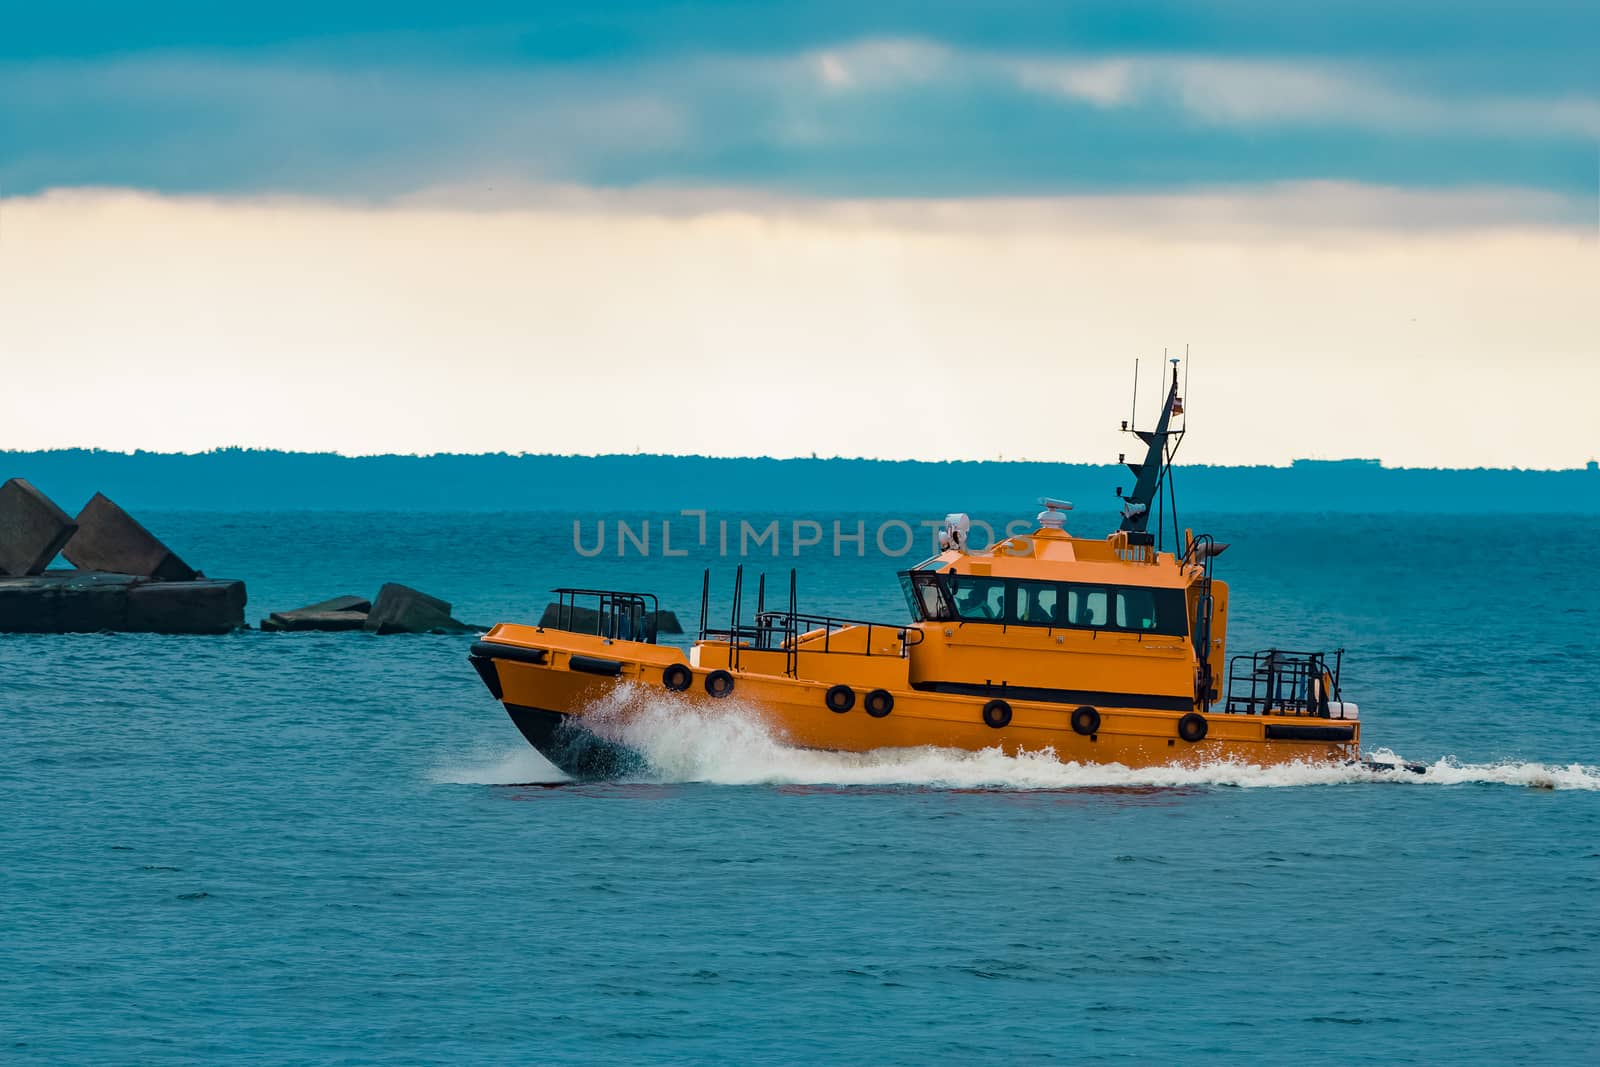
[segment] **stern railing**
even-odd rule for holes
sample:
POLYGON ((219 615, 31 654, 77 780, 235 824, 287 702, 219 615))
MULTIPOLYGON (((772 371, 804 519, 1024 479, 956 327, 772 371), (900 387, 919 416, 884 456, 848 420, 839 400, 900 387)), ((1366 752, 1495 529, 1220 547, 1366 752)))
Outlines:
POLYGON ((1330 653, 1269 649, 1230 658, 1226 712, 1233 714, 1271 714, 1330 717, 1330 701, 1339 701, 1343 648, 1330 653))

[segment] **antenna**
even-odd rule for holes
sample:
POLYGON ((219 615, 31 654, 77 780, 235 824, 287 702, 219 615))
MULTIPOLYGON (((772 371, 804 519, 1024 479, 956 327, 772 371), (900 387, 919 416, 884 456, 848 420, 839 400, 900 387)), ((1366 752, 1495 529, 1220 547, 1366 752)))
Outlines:
POLYGON ((1135 362, 1135 375, 1133 391, 1133 400, 1130 421, 1124 429, 1136 428, 1137 392, 1139 380, 1139 361, 1137 356, 1135 362))
POLYGON ((1184 364, 1183 395, 1185 399, 1184 427, 1186 430, 1187 424, 1187 416, 1189 389, 1187 383, 1189 375, 1190 347, 1186 342, 1185 351, 1184 364))

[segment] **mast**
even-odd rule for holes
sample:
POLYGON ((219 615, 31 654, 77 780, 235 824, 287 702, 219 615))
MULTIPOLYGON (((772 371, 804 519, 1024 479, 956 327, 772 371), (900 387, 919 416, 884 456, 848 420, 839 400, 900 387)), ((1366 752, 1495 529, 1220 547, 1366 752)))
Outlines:
POLYGON ((1170 428, 1173 414, 1183 414, 1182 401, 1179 394, 1178 361, 1174 358, 1171 384, 1154 431, 1129 430, 1148 446, 1144 462, 1126 464, 1136 479, 1132 492, 1126 495, 1118 494, 1124 503, 1120 531, 1145 532, 1150 518, 1150 510, 1162 489, 1170 457, 1168 443, 1171 438, 1181 438, 1183 430, 1170 428))

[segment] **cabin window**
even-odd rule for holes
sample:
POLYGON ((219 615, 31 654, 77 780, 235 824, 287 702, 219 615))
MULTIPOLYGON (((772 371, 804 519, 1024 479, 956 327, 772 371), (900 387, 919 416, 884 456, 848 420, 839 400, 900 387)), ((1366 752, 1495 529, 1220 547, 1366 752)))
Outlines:
POLYGON ((1012 580, 1011 611, 1005 621, 1011 624, 1154 633, 1181 636, 1188 634, 1187 602, 1183 590, 1143 587, 1098 585, 1012 580))
POLYGON ((1074 585, 1067 587, 1067 617, 1060 625, 1072 627, 1104 628, 1108 626, 1110 588, 1074 585))
POLYGON ((1118 588, 1116 595, 1116 621, 1118 629, 1139 630, 1154 630, 1156 623, 1156 614, 1154 590, 1147 588, 1118 588))
POLYGON ((1006 600, 1006 581, 998 578, 986 578, 960 575, 946 576, 951 587, 954 610, 957 618, 967 621, 1007 622, 1006 600))
POLYGON ((948 621, 956 617, 949 598, 949 592, 940 576, 934 573, 918 571, 900 574, 902 585, 912 617, 915 621, 948 621))
POLYGON ((1015 598, 1011 619, 1019 624, 1051 626, 1060 625, 1057 613, 1063 602, 1059 588, 1053 584, 1030 582, 1018 582, 1015 586, 1015 598))
POLYGON ((1050 582, 916 571, 899 575, 913 618, 919 621, 954 621, 1187 636, 1189 625, 1186 595, 1179 589, 1050 582))
POLYGON ((1187 599, 1183 590, 1175 589, 1140 587, 1119 587, 1116 594, 1116 620, 1118 629, 1136 632, 1146 632, 1174 636, 1187 636, 1188 629, 1187 599))

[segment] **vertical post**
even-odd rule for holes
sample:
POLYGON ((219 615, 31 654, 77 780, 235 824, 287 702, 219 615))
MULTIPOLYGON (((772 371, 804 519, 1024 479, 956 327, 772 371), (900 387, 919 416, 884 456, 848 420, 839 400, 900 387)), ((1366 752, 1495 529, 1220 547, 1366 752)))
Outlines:
POLYGON ((1185 347, 1184 365, 1183 388, 1182 395, 1184 399, 1184 428, 1185 432, 1187 428, 1187 412, 1189 405, 1189 391, 1187 383, 1189 376, 1189 350, 1190 346, 1187 343, 1185 347))
POLYGON ((1137 393, 1139 381, 1139 361, 1136 356, 1135 365, 1135 376, 1129 426, 1129 430, 1136 431, 1137 397, 1137 393))
POLYGON ((737 671, 739 660, 739 635, 740 617, 742 613, 742 575, 743 565, 741 564, 736 568, 736 572, 732 604, 730 630, 730 666, 737 671))
POLYGON ((764 618, 765 612, 765 571, 759 574, 758 587, 758 599, 755 619, 756 627, 756 646, 762 649, 769 648, 768 633, 768 627, 764 618))
POLYGON ((798 660, 797 635, 798 637, 797 613, 796 570, 791 568, 789 579, 789 601, 786 625, 786 646, 787 650, 786 663, 787 672, 791 678, 797 676, 798 660))
POLYGON ((703 572, 702 598, 700 616, 699 641, 704 642, 707 635, 708 609, 709 603, 709 568, 705 568, 703 572))

